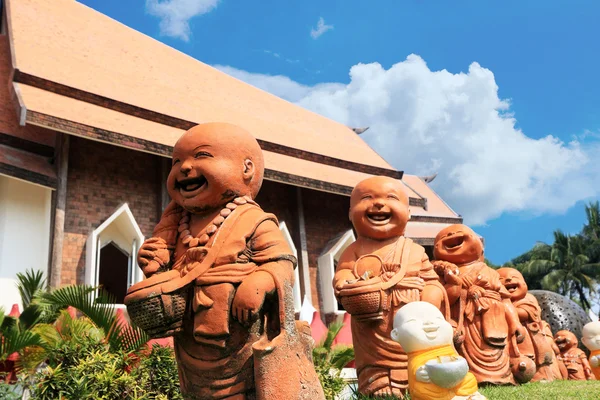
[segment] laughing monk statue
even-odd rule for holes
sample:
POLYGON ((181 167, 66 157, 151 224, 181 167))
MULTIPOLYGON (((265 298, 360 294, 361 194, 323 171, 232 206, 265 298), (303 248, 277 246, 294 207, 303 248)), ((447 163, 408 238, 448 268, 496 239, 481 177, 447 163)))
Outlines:
POLYGON ((510 294, 502 284, 498 272, 485 264, 483 252, 483 244, 478 236, 466 225, 456 224, 445 228, 437 234, 434 244, 435 267, 436 271, 444 281, 451 307, 452 321, 456 327, 456 342, 460 355, 467 359, 471 371, 480 383, 505 384, 516 384, 511 369, 510 360, 511 350, 518 351, 516 344, 524 341, 525 329, 519 321, 517 312, 510 300, 510 294))
POLYGON ((351 194, 349 216, 357 234, 357 240, 346 249, 341 256, 333 282, 336 295, 348 313, 352 315, 351 326, 358 378, 358 391, 364 395, 377 396, 395 395, 403 396, 408 387, 407 355, 400 344, 390 338, 395 313, 405 304, 416 301, 426 301, 438 308, 446 306, 445 292, 423 248, 403 236, 410 216, 408 198, 401 181, 386 177, 377 176, 364 180, 356 185, 351 194))
POLYGON ((165 210, 153 234, 140 248, 138 261, 148 281, 165 276, 175 276, 161 287, 162 293, 171 293, 174 289, 187 291, 188 295, 180 329, 172 331, 182 393, 186 399, 273 400, 324 400, 324 394, 312 363, 310 332, 305 325, 295 323, 292 295, 293 273, 296 261, 279 229, 276 217, 263 211, 253 200, 262 184, 264 165, 262 152, 255 138, 248 132, 234 125, 223 123, 207 123, 191 128, 176 143, 173 151, 172 166, 167 181, 168 192, 172 200, 165 210))
POLYGON ((519 352, 534 361, 536 365, 536 371, 531 381, 551 381, 564 378, 563 377, 557 355, 561 353, 554 342, 550 331, 550 337, 548 337, 548 324, 541 317, 541 309, 538 302, 534 296, 528 292, 528 287, 522 274, 517 269, 504 267, 497 270, 500 276, 501 282, 510 294, 511 300, 517 311, 520 320, 526 329, 527 333, 523 342, 518 344, 519 352))

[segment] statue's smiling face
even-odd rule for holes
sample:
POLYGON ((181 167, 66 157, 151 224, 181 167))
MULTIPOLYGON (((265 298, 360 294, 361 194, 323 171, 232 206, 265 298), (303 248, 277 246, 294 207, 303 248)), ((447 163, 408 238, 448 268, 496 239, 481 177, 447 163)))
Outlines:
POLYGON ((583 327, 582 334, 582 341, 585 346, 591 351, 600 350, 600 321, 594 321, 587 324, 583 327))
POLYGON ((563 330, 557 332, 554 338, 556 344, 561 352, 564 352, 574 347, 577 347, 578 343, 576 336, 572 332, 563 330))
POLYGON ((240 139, 236 144, 234 133, 219 130, 220 125, 205 126, 200 125, 183 134, 174 147, 171 170, 167 179, 167 189, 172 199, 190 212, 199 213, 219 208, 235 197, 254 194, 251 183, 255 173, 255 163, 245 156, 250 151, 244 151, 243 144, 240 139))
POLYGON ((403 348, 406 352, 410 352, 423 350, 443 345, 451 344, 453 339, 453 330, 451 324, 446 321, 440 311, 436 307, 429 303, 423 302, 413 302, 403 306, 395 315, 393 324, 394 328, 391 333, 392 339, 400 343, 403 348))
POLYGON ((410 215, 407 196, 403 189, 401 182, 388 177, 373 177, 359 183, 352 192, 350 210, 350 219, 359 236, 379 240, 402 235, 410 215))
POLYGON ((434 243, 434 253, 435 259, 451 262, 455 264, 463 264, 483 259, 483 244, 477 235, 467 226, 460 224, 456 224, 445 228, 437 234, 434 243))
POLYGON ((522 299, 526 296, 528 289, 527 285, 522 275, 518 270, 511 268, 501 268, 497 270, 500 276, 500 280, 510 294, 512 302, 514 301, 522 299))

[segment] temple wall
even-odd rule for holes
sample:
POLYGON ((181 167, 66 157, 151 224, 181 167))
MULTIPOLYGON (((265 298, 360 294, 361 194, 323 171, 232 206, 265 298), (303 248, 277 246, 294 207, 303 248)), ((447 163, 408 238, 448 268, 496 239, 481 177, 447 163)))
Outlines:
POLYGON ((331 239, 342 233, 347 231, 352 228, 348 215, 350 201, 350 197, 338 195, 307 189, 302 189, 302 194, 304 210, 307 240, 307 244, 309 256, 309 265, 311 285, 311 297, 315 308, 320 309, 321 303, 321 295, 319 289, 318 257, 319 257, 331 239))
POLYGON ((160 157, 153 155, 71 136, 69 162, 62 273, 62 284, 83 283, 85 274, 85 247, 88 236, 124 203, 128 203, 137 223, 145 237, 149 237, 159 218, 159 200, 160 188, 159 167, 160 157))
POLYGON ((48 269, 51 208, 51 189, 43 187, 19 180, 0 175, 0 304, 7 313, 13 304, 20 303, 20 297, 16 288, 16 274, 30 269, 43 271, 45 275, 48 269))

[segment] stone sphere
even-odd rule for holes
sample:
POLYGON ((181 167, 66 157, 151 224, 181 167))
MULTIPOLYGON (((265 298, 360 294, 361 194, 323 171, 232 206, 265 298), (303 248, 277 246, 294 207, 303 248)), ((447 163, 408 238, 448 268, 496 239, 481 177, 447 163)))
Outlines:
MULTIPOLYGON (((566 297, 554 292, 543 290, 532 290, 528 292, 533 295, 538 301, 541 309, 541 315, 542 319, 549 323, 552 333, 555 334, 560 330, 567 330, 573 332, 578 339, 582 337, 582 329, 585 324, 591 321, 587 313, 577 303, 566 297)), ((583 346, 580 341, 579 346, 583 346)))

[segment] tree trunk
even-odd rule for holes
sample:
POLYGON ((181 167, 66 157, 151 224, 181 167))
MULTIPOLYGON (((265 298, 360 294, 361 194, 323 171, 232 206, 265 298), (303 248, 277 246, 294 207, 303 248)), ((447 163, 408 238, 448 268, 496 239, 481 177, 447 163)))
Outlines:
POLYGON ((582 288, 578 282, 574 282, 575 286, 576 289, 578 293, 583 307, 586 311, 590 309, 590 305, 584 293, 582 288))

